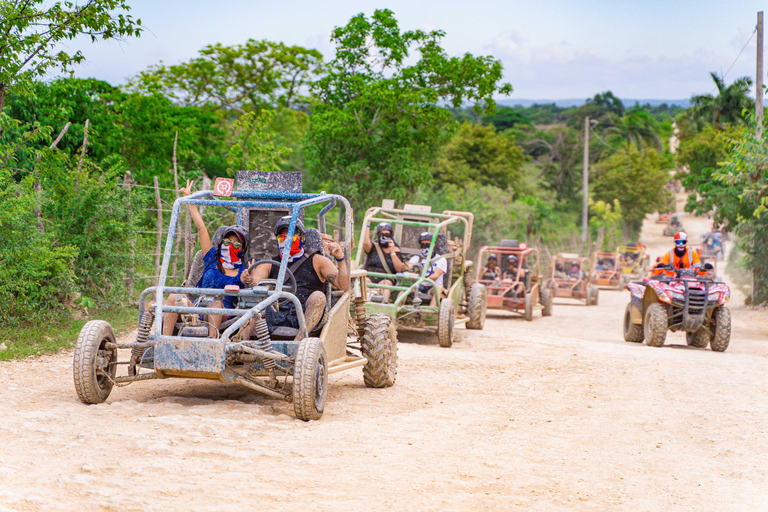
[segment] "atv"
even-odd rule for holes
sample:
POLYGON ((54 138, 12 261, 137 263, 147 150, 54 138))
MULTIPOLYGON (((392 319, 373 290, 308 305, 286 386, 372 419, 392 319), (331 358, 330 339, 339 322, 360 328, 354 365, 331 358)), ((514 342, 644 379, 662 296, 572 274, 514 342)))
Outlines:
POLYGON ((472 262, 465 258, 470 245, 474 215, 470 212, 448 211, 432 214, 430 206, 405 204, 403 209, 395 209, 392 200, 385 200, 385 206, 369 208, 365 214, 361 236, 361 241, 370 231, 371 223, 390 223, 393 227, 393 239, 400 248, 406 262, 421 252, 419 238, 421 233, 430 232, 432 236, 424 265, 411 271, 397 272, 393 269, 383 272, 364 271, 368 256, 360 243, 354 264, 355 268, 372 278, 384 278, 396 284, 366 283, 364 278, 360 284, 366 291, 367 300, 357 299, 356 306, 362 308, 369 315, 385 315, 392 319, 399 330, 435 334, 440 347, 451 347, 455 339, 454 330, 456 325, 465 324, 467 329, 483 329, 486 317, 486 301, 487 291, 484 285, 471 283, 472 262), (443 293, 436 294, 435 305, 431 305, 433 296, 423 290, 434 283, 428 277, 429 265, 442 257, 446 260, 446 270, 443 277, 443 293), (392 302, 386 303, 375 291, 391 289, 392 302), (450 239, 449 226, 462 232, 463 236, 450 239))
POLYGON ((663 236, 674 236, 676 232, 685 231, 682 224, 677 216, 673 216, 670 221, 665 227, 663 231, 663 236))
POLYGON ((719 260, 723 260, 725 256, 725 249, 722 235, 719 233, 709 233, 702 236, 703 242, 699 251, 699 255, 703 258, 715 257, 719 260))
POLYGON ((501 276, 490 279, 484 275, 482 266, 478 266, 475 283, 485 285, 488 289, 488 309, 500 309, 523 315, 527 321, 532 321, 534 309, 540 309, 542 316, 552 316, 553 298, 552 291, 542 286, 543 280, 540 270, 540 255, 538 249, 527 247, 525 243, 520 243, 516 240, 503 240, 499 246, 485 246, 480 249, 478 259, 483 262, 483 254, 496 256, 500 262, 504 262, 503 267, 504 271, 501 276))
POLYGON ((590 269, 590 260, 573 253, 559 253, 551 259, 550 278, 547 282, 547 287, 555 297, 568 298, 584 301, 586 306, 598 305, 599 288, 592 280, 593 274, 590 269), (577 264, 580 272, 579 276, 571 276, 571 270, 577 264))
MULTIPOLYGON (((135 341, 118 342, 109 323, 97 319, 84 324, 76 343, 73 364, 75 388, 80 400, 88 404, 104 403, 115 385, 122 386, 138 381, 171 378, 199 378, 239 384, 268 396, 292 402, 295 416, 304 421, 320 419, 325 408, 329 374, 362 366, 364 384, 369 387, 386 387, 394 385, 397 368, 397 335, 395 326, 386 315, 366 315, 364 310, 355 309, 354 322, 351 316, 352 293, 366 293, 359 283, 365 272, 351 272, 351 291, 337 291, 326 285, 327 304, 323 320, 314 332, 308 332, 301 304, 295 294, 296 281, 288 264, 290 243, 284 249, 277 278, 265 280, 249 289, 231 285, 221 289, 197 288, 197 276, 202 274, 200 250, 183 286, 167 286, 168 274, 180 210, 186 204, 225 208, 237 214, 238 224, 248 232, 249 246, 246 260, 259 259, 251 268, 268 261, 262 258, 278 253, 272 229, 275 219, 290 214, 289 239, 295 234, 297 220, 307 208, 324 206, 317 218, 318 229, 306 229, 305 252, 322 252, 321 232, 325 226, 325 215, 339 204, 344 208, 343 237, 340 241, 348 260, 352 241, 352 212, 348 201, 338 194, 301 194, 298 172, 298 189, 284 190, 287 172, 248 172, 238 172, 237 191, 226 190, 231 197, 215 197, 211 191, 201 191, 175 200, 158 285, 144 290, 139 299, 138 331, 135 341), (299 329, 284 327, 269 328, 262 312, 288 301, 296 305, 299 329), (227 316, 216 336, 211 337, 200 316, 213 313, 227 316), (164 312, 178 313, 180 321, 175 324, 172 335, 162 335, 164 312), (170 293, 195 297, 195 307, 180 301, 175 305, 167 305, 165 298, 170 293), (205 308, 226 296, 237 296, 235 308, 205 308), (250 321, 254 323, 253 336, 244 340, 243 332, 250 321), (117 357, 120 351, 129 351, 130 357, 117 357), (274 245, 265 252, 264 243, 274 245)), ((214 239, 225 234, 218 229, 214 239)))
MULTIPOLYGON (((648 346, 659 347, 664 345, 667 331, 685 331, 687 345, 699 348, 706 348, 708 344, 712 350, 721 352, 726 350, 730 342, 731 324, 730 311, 723 305, 730 299, 730 289, 726 284, 712 280, 693 269, 678 269, 670 265, 658 267, 674 276, 657 276, 646 282, 630 282, 627 287, 631 294, 631 300, 625 311, 623 326, 624 341, 639 343, 645 341, 648 346)), ((711 269, 705 264, 701 271, 705 273, 711 269)))

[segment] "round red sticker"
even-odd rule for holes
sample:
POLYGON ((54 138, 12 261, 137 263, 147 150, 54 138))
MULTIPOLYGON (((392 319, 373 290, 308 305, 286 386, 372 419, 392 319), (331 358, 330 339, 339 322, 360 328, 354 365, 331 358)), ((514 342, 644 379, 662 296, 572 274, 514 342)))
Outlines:
POLYGON ((234 180, 226 178, 217 178, 214 185, 214 195, 219 196, 223 196, 227 197, 230 196, 233 190, 234 180))

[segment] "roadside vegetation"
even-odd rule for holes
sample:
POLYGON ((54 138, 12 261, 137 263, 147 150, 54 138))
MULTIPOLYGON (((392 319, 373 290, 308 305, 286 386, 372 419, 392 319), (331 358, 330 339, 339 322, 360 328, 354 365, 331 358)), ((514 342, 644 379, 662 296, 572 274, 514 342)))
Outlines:
MULTIPOLYGON (((763 218, 751 215, 765 209, 764 145, 754 139, 746 77, 729 85, 713 73, 717 94, 693 97, 691 107, 626 105, 610 91, 600 92, 579 107, 561 108, 551 104, 522 107, 497 106, 494 99, 511 94, 513 85, 502 83, 502 64, 492 56, 449 56, 441 45, 443 31, 403 30, 388 9, 355 16, 332 32, 336 58, 328 61, 316 50, 273 41, 250 40, 228 47, 212 41, 186 63, 150 66, 124 86, 65 76, 84 56, 53 51, 57 44, 86 33, 95 40, 141 36, 141 21, 131 17, 128 1, 94 0, 81 7, 0 0, 0 31, 9 35, 0 50, 0 340, 10 347, 1 358, 43 353, 55 346, 70 346, 81 322, 72 318, 94 308, 111 311, 119 325, 141 286, 126 276, 151 273, 155 223, 153 182, 166 189, 175 189, 174 165, 180 180, 234 176, 238 169, 302 171, 305 191, 327 190, 347 195, 358 213, 386 198, 428 204, 435 209, 469 210, 475 213, 474 246, 495 243, 503 237, 582 253, 636 240, 643 218, 668 204, 665 182, 677 172, 690 196, 687 209, 701 213, 715 210, 715 219, 740 234, 746 269, 768 268, 763 218), (582 166, 584 118, 595 120, 589 137, 590 187, 589 243, 581 244, 582 166), (31 18, 49 20, 49 33, 35 33, 31 18), (669 152, 674 123, 681 144, 676 154, 669 152), (62 77, 47 81, 41 79, 51 72, 62 77)), ((756 300, 768 300, 768 275, 754 274, 762 289, 756 300)))

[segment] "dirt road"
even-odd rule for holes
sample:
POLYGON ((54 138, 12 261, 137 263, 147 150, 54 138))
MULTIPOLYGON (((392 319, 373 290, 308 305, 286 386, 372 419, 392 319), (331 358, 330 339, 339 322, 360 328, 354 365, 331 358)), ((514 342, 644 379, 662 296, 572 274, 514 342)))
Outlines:
MULTIPOLYGON (((333 375, 326 413, 319 422, 306 423, 293 419, 291 405, 213 382, 176 380, 146 382, 114 389, 108 403, 87 407, 79 402, 72 385, 71 352, 0 365, 0 511, 41 510, 115 511, 342 510, 402 511, 445 510, 611 510, 615 511, 768 510, 768 352, 766 311, 745 309, 737 295, 732 302, 734 332, 730 349, 724 353, 687 348, 682 334, 671 334, 664 349, 623 342, 620 324, 629 293, 601 290, 599 307, 556 304, 552 318, 535 317, 533 323, 507 314, 490 314, 484 332, 458 330, 461 341, 448 350, 433 344, 401 343, 399 375, 395 387, 382 390, 365 389, 359 370, 333 375)), ((655 256, 672 245, 661 235, 661 226, 647 221, 642 237, 655 256)), ((682 218, 693 239, 706 229, 708 220, 682 218)))

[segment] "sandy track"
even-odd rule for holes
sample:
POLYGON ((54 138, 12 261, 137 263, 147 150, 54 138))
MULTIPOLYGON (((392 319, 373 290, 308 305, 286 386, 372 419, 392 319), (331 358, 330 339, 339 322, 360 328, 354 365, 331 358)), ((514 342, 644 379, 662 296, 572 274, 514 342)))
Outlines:
MULTIPOLYGON (((731 346, 725 354, 687 348, 682 334, 671 334, 664 349, 623 342, 620 322, 629 293, 601 291, 599 307, 557 303, 552 317, 526 322, 520 317, 491 313, 484 332, 459 330, 461 342, 448 349, 421 342, 400 343, 400 369, 395 387, 382 390, 365 389, 359 370, 333 375, 326 414, 317 423, 294 420, 291 405, 214 382, 179 380, 145 382, 114 390, 108 402, 94 407, 79 403, 72 384, 71 352, 0 365, 0 510, 202 510, 252 510, 275 506, 285 510, 768 510, 768 349, 764 311, 745 309, 737 300, 732 303, 734 331, 731 346)), ((671 245, 655 224, 647 222, 643 239, 655 256, 671 245)), ((683 218, 692 237, 706 229, 709 221, 683 218)))

